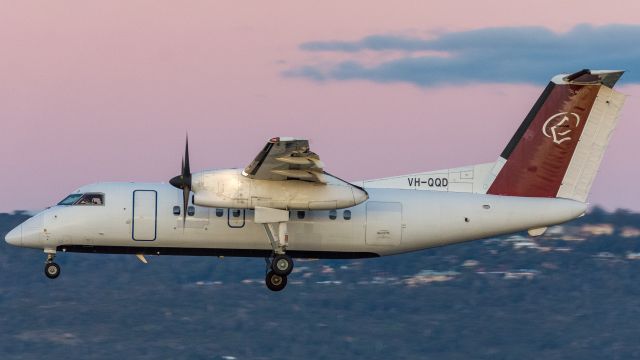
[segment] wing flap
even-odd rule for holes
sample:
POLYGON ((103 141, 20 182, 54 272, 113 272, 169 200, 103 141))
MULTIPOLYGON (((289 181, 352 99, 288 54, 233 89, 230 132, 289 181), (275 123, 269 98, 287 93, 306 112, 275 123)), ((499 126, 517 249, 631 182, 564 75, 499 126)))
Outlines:
POLYGON ((301 170, 272 170, 272 173, 284 176, 288 178, 293 178, 301 180, 309 181, 313 181, 317 182, 326 183, 326 181, 323 173, 315 171, 301 170))
POLYGON ((324 166, 323 162, 316 158, 305 156, 290 156, 288 157, 279 157, 275 159, 279 161, 288 164, 295 165, 306 166, 319 169, 322 169, 324 166))
POLYGON ((277 137, 269 140, 263 149, 256 157, 249 166, 245 168, 243 174, 249 178, 261 180, 286 180, 293 179, 316 182, 326 183, 323 173, 323 169, 324 165, 318 155, 309 150, 309 145, 308 140, 291 138, 277 137))

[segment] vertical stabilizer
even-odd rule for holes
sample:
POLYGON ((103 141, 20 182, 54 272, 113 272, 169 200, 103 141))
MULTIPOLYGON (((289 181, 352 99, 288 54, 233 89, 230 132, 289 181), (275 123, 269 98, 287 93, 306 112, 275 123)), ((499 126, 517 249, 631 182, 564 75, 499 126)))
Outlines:
POLYGON ((599 71, 583 70, 573 74, 555 76, 546 88, 502 153, 494 171, 495 179, 491 182, 487 193, 498 195, 538 197, 562 197, 581 201, 585 201, 596 174, 624 101, 625 96, 611 89, 624 72, 620 71, 599 71))

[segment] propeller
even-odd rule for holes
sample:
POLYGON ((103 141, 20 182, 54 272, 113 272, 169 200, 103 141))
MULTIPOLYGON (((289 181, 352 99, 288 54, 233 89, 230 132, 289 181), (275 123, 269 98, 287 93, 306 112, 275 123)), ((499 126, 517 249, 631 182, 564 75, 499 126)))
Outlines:
POLYGON ((181 174, 173 178, 169 181, 171 185, 175 187, 183 190, 183 229, 186 222, 187 209, 188 205, 188 201, 191 190, 191 185, 192 178, 190 170, 189 157, 188 137, 187 136, 185 150, 185 154, 182 160, 181 174))

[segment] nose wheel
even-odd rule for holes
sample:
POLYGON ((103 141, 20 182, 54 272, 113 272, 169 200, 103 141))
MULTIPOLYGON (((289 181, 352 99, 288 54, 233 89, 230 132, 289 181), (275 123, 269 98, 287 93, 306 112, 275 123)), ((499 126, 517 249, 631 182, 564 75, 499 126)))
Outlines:
POLYGON ((57 278, 60 274, 60 266, 54 262, 53 262, 55 255, 53 254, 48 254, 47 259, 45 263, 44 272, 48 279, 53 279, 57 278))
POLYGON ((51 263, 46 263, 45 266, 44 270, 45 274, 49 279, 53 279, 57 278, 60 274, 60 269, 59 265, 53 262, 49 262, 51 263))

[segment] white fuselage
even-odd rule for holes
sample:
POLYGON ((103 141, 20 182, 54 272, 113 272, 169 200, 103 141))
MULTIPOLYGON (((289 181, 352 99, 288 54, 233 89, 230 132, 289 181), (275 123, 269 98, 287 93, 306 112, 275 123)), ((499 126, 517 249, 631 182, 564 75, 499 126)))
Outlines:
MULTIPOLYGON (((368 189, 369 199, 354 207, 336 210, 291 211, 288 226, 288 253, 295 257, 334 258, 351 258, 390 255, 557 224, 576 218, 584 213, 587 204, 577 201, 555 198, 532 198, 463 193, 393 189, 368 189)), ((14 245, 43 249, 47 251, 70 251, 145 254, 175 254, 243 256, 267 256, 272 250, 264 225, 253 222, 253 210, 221 209, 193 206, 193 215, 188 215, 183 228, 182 192, 167 184, 153 183, 99 183, 79 188, 78 193, 95 192, 104 193, 104 206, 54 206, 39 213, 6 236, 14 245), (180 214, 173 213, 177 206, 180 214)))

